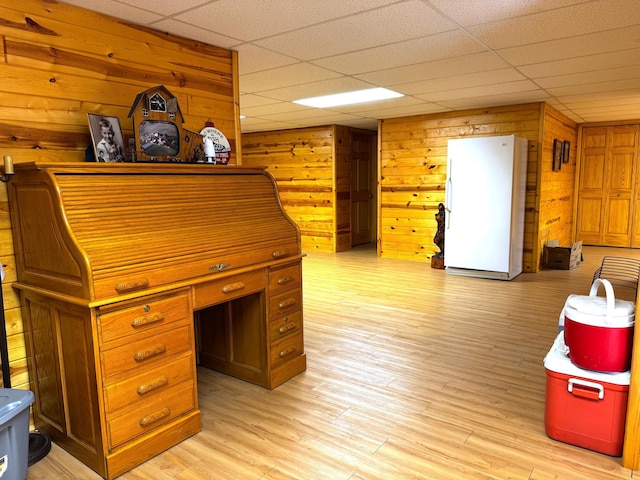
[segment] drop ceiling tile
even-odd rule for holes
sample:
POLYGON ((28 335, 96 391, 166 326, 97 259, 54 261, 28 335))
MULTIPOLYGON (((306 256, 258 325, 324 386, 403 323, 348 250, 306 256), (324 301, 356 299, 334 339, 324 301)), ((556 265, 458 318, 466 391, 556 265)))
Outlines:
POLYGON ((357 104, 331 107, 331 110, 346 113, 352 112, 359 114, 376 110, 385 110, 391 108, 399 108, 413 106, 417 104, 425 104, 425 101, 411 96, 405 96, 396 98, 371 102, 366 102, 357 104))
POLYGON ((338 19, 257 41, 256 44, 303 60, 311 60, 365 49, 452 30, 456 28, 454 24, 437 13, 420 0, 409 0, 404 2, 365 12, 358 15, 338 19))
POLYGON ((311 79, 318 81, 339 77, 340 75, 329 70, 313 65, 306 63, 298 63, 293 65, 289 65, 256 73, 243 75, 239 83, 240 90, 244 93, 252 93, 260 91, 273 90, 306 83, 311 79))
POLYGON ((313 63, 347 75, 355 75, 375 71, 461 56, 486 51, 483 45, 473 40, 466 34, 460 31, 452 31, 421 38, 350 53, 314 61, 313 63))
MULTIPOLYGON (((581 109, 588 107, 606 107, 633 104, 640 104, 640 92, 624 94, 620 94, 620 92, 615 92, 616 97, 608 95, 606 99, 581 98, 580 96, 572 97, 567 97, 562 100, 564 104, 574 110, 578 111, 581 109)), ((640 109, 638 112, 640 118, 640 109)))
POLYGON ((511 93, 513 94, 503 93, 492 95, 485 95, 455 98, 440 101, 439 104, 446 106, 453 110, 470 109, 475 108, 516 104, 547 101, 547 103, 551 103, 551 98, 543 90, 532 90, 534 91, 511 93))
POLYGON ((252 94, 243 94, 241 93, 239 98, 241 107, 249 107, 262 106, 272 104, 281 103, 281 101, 258 95, 252 94))
POLYGON ((160 14, 163 15, 172 15, 186 10, 190 10, 209 2, 209 0, 119 0, 121 3, 160 14))
POLYGON ((274 52, 270 51, 249 43, 243 43, 233 48, 238 51, 238 60, 239 72, 241 76, 261 71, 298 63, 299 60, 274 52))
POLYGON ((158 20, 163 17, 152 10, 146 10, 125 4, 101 0, 65 0, 66 3, 78 6, 118 18, 125 19, 130 22, 144 24, 158 20))
POLYGON ((463 1, 441 0, 429 0, 429 3, 444 13, 459 24, 465 26, 469 26, 533 14, 542 12, 546 10, 554 10, 562 7, 582 3, 586 0, 521 0, 463 1))
MULTIPOLYGON (((280 102, 273 104, 268 104, 260 106, 248 107, 241 107, 241 114, 250 117, 262 117, 269 115, 283 114, 282 118, 285 118, 284 114, 289 114, 293 112, 300 112, 312 110, 317 110, 310 107, 304 106, 290 102, 280 102)), ((313 116, 308 114, 307 116, 313 116)))
POLYGON ((260 93, 265 96, 284 101, 291 101, 311 97, 354 91, 370 88, 371 85, 349 77, 338 77, 340 78, 331 79, 272 90, 266 90, 260 93))
POLYGON ((640 76, 640 65, 637 66, 625 67, 572 74, 552 76, 536 79, 536 83, 542 87, 549 89, 558 87, 575 86, 579 86, 587 84, 594 85, 597 89, 597 85, 607 83, 613 78, 618 79, 618 81, 631 80, 635 80, 640 90, 640 82, 637 80, 640 76))
POLYGON ((199 41, 207 44, 229 49, 238 43, 238 40, 201 28, 170 18, 154 22, 151 26, 156 29, 164 31, 169 31, 174 34, 199 41))
POLYGON ((514 65, 528 65, 557 60, 598 54, 637 48, 640 40, 640 25, 633 26, 561 39, 510 48, 501 49, 496 52, 507 61, 514 65))
POLYGON ((509 65, 492 51, 476 53, 416 64, 391 68, 357 75, 353 77, 378 85, 387 86, 405 83, 409 80, 416 81, 448 77, 456 75, 469 75, 490 70, 496 70, 509 65))
POLYGON ((180 20, 204 28, 209 28, 227 36, 248 41, 275 35, 344 16, 353 14, 361 10, 375 9, 398 0, 351 0, 347 2, 343 0, 324 0, 320 2, 293 0, 264 1, 246 0, 219 0, 176 16, 180 20))
POLYGON ((546 41, 636 25, 640 23, 640 9, 637 0, 600 0, 540 13, 471 27, 467 30, 490 48, 497 49, 546 41))
POLYGON ((597 96, 595 96, 591 93, 586 93, 570 92, 557 97, 560 99, 568 106, 589 104, 593 102, 619 102, 622 100, 623 103, 629 99, 634 100, 640 95, 637 85, 635 85, 629 88, 621 88, 604 91, 599 92, 597 96))
POLYGON ((247 118, 241 120, 241 127, 243 132, 256 132, 289 129, 300 126, 294 123, 270 120, 254 119, 247 118))
POLYGON ((640 101, 636 100, 635 102, 627 102, 623 104, 599 105, 588 105, 578 108, 571 106, 571 110, 580 115, 588 114, 593 115, 601 113, 620 112, 627 112, 634 110, 637 117, 640 106, 640 101))
POLYGON ((558 97, 571 95, 588 94, 592 95, 596 94, 600 96, 608 92, 615 92, 621 90, 627 90, 631 89, 638 93, 639 86, 637 79, 627 79, 623 80, 615 80, 606 82, 602 82, 594 84, 586 84, 574 85, 550 88, 545 89, 552 95, 558 97))
POLYGON ((416 96, 430 102, 442 102, 448 100, 475 97, 483 97, 499 95, 507 95, 515 93, 529 92, 539 90, 539 88, 529 80, 519 81, 466 88, 448 90, 417 95, 416 96))
POLYGON ((623 67, 635 65, 640 65, 640 48, 620 51, 566 59, 540 63, 533 65, 525 65, 518 69, 530 78, 539 78, 582 73, 593 71, 608 70, 619 67, 623 67))
POLYGON ((526 78, 514 68, 508 68, 484 72, 478 72, 473 75, 460 75, 449 77, 402 84, 391 86, 394 90, 407 95, 418 95, 423 94, 428 95, 433 92, 446 91, 456 89, 462 89, 480 86, 494 85, 509 82, 517 82, 526 78))
POLYGON ((638 106, 635 107, 628 110, 618 110, 607 112, 585 112, 580 115, 584 122, 597 122, 612 121, 633 120, 637 120, 638 116, 638 106))
POLYGON ((353 119, 360 118, 357 116, 333 111, 325 109, 308 109, 295 112, 289 112, 276 115, 278 116, 260 115, 258 118, 269 120, 271 118, 276 118, 280 120, 293 122, 305 119, 312 119, 320 124, 333 123, 326 119, 353 119))
POLYGON ((375 118, 382 119, 395 118, 400 117, 449 111, 450 109, 446 108, 441 105, 427 102, 421 102, 421 103, 410 105, 403 105, 395 107, 381 108, 368 111, 363 111, 357 112, 361 115, 367 115, 375 118))

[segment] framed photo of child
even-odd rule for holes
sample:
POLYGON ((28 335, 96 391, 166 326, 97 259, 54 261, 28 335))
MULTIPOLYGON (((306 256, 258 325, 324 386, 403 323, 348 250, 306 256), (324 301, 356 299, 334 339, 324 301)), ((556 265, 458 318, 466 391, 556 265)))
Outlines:
POLYGON ((118 117, 107 116, 88 113, 88 118, 96 162, 124 162, 126 158, 125 152, 124 139, 118 117))

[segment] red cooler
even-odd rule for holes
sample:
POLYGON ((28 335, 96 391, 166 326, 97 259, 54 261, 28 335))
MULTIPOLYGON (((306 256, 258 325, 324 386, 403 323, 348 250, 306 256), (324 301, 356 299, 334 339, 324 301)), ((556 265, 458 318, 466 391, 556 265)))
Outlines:
POLYGON ((546 370, 545 431, 550 438, 612 456, 622 455, 630 375, 630 371, 619 373, 604 373, 581 369, 572 363, 566 353, 563 334, 559 333, 552 348, 544 359, 544 365, 546 370))
POLYGON ((589 296, 570 296, 565 306, 564 339, 569 351, 569 358, 577 366, 584 369, 605 372, 623 372, 629 370, 631 361, 633 333, 635 314, 635 306, 633 302, 615 299, 613 288, 607 279, 596 279, 593 283, 589 296), (601 284, 605 288, 606 297, 597 297, 598 289, 601 284))

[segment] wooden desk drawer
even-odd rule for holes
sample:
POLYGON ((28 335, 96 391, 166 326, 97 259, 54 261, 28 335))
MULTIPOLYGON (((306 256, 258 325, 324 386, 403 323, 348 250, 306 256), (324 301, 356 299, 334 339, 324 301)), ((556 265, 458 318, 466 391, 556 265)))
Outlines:
POLYGON ((190 352, 171 362, 152 369, 147 369, 142 373, 109 385, 105 389, 105 405, 107 413, 112 413, 121 408, 133 406, 142 402, 147 402, 158 396, 162 396, 169 390, 180 383, 192 380, 195 376, 193 365, 194 360, 190 352))
POLYGON ((291 337, 286 337, 283 341, 276 344, 271 347, 270 351, 271 369, 291 359, 304 353, 303 335, 301 331, 299 334, 291 337))
POLYGON ((302 325, 302 313, 299 311, 279 317, 273 320, 269 323, 270 337, 270 342, 273 343, 278 341, 287 336, 300 332, 302 325))
POLYGON ((278 292, 294 288, 301 288, 301 267, 299 262, 298 264, 283 268, 271 270, 269 273, 269 290, 271 294, 278 293, 278 292))
POLYGON ((152 335, 164 327, 171 328, 171 323, 187 319, 190 315, 188 299, 186 292, 178 295, 151 298, 134 306, 98 315, 98 325, 101 342, 106 343, 124 337, 141 333, 146 336, 152 335))
POLYGON ((157 366, 170 356, 184 351, 190 350, 193 346, 192 330, 191 326, 185 326, 157 335, 144 338, 101 352, 103 373, 105 378, 121 374, 135 368, 151 366, 157 366))
POLYGON ((253 293, 264 289, 266 282, 264 269, 257 270, 237 275, 233 275, 194 286, 194 309, 198 310, 204 307, 221 303, 253 293))
POLYGON ((164 395, 155 398, 147 402, 143 402, 129 409, 125 409, 123 414, 118 416, 108 414, 107 421, 109 447, 114 448, 135 437, 148 432, 195 408, 196 404, 196 392, 193 380, 176 386, 166 391, 164 395))
POLYGON ((302 305, 301 289, 296 289, 277 295, 271 295, 269 301, 269 315, 271 316, 284 314, 293 312, 301 309, 302 305))

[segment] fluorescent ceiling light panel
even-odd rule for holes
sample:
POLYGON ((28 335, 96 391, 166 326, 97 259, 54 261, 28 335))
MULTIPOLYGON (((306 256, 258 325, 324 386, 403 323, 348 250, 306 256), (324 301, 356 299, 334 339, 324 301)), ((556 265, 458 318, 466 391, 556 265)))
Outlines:
POLYGON ((303 99, 293 101, 293 103, 319 108, 326 108, 368 102, 401 97, 405 95, 385 88, 381 87, 323 96, 303 99))

